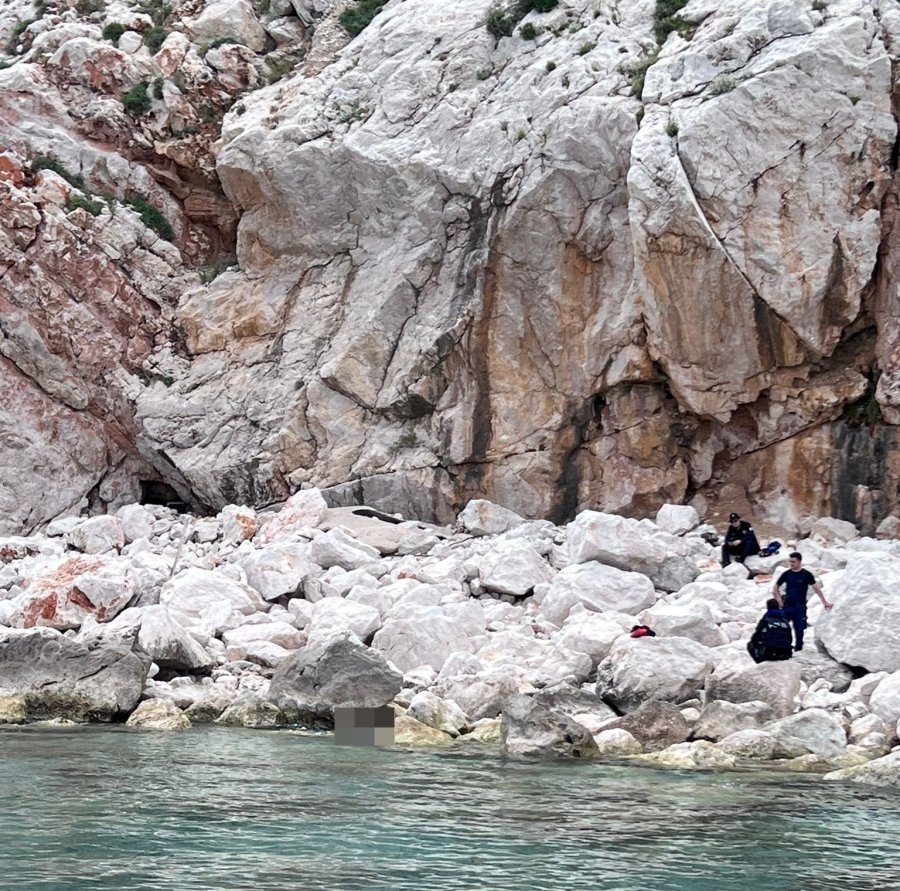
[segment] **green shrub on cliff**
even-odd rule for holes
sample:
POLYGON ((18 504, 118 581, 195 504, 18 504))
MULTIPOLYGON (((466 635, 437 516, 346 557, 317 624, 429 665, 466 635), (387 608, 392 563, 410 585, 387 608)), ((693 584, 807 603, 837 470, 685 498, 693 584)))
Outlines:
POLYGON ((171 225, 159 210, 149 204, 147 200, 141 196, 136 196, 124 202, 137 212, 145 226, 154 230, 164 239, 171 241, 174 236, 174 231, 171 225))
POLYGON ((85 190, 85 183, 83 177, 79 174, 74 174, 69 171, 55 155, 50 154, 46 155, 37 155, 31 163, 32 173, 36 173, 41 170, 49 170, 55 173, 61 177, 74 187, 80 190, 85 190))
MULTIPOLYGON (((558 0, 516 0, 509 6, 497 5, 492 8, 486 17, 485 26, 489 33, 498 40, 503 37, 511 35, 519 22, 532 12, 545 13, 550 11, 558 6, 558 0)), ((520 32, 525 39, 534 39, 539 31, 529 23, 520 32)))
POLYGON ((148 82, 142 81, 134 86, 123 96, 122 101, 123 106, 127 112, 133 116, 140 116, 147 113, 151 107, 151 102, 148 92, 148 82))
POLYGON ((119 39, 126 30, 125 26, 118 22, 109 22, 104 28, 102 34, 103 38, 117 45, 119 39))
POLYGON ((682 17, 677 14, 687 4, 688 0, 657 0, 654 18, 654 32, 657 43, 662 45, 672 31, 676 31, 683 36, 688 36, 692 28, 682 17))
POLYGON ((339 17, 339 22, 349 35, 354 37, 361 33, 381 10, 385 4, 386 0, 356 0, 356 2, 341 13, 339 17))

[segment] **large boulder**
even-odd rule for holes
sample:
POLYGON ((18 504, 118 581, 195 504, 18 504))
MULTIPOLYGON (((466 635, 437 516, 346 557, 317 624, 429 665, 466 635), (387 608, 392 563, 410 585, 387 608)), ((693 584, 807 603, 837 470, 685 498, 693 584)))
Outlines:
POLYGON ((333 728, 333 709, 339 707, 380 707, 390 703, 403 687, 403 676, 389 666, 377 652, 367 647, 351 633, 347 632, 313 642, 281 663, 273 675, 268 697, 292 722, 333 728))
POLYGON ((128 718, 126 726, 137 729, 147 730, 170 731, 185 730, 191 728, 191 722, 184 712, 171 701, 164 699, 153 699, 142 702, 128 718))
POLYGON ((868 671, 895 671, 900 669, 900 559, 885 553, 866 552, 851 557, 842 575, 830 590, 829 598, 834 604, 833 609, 823 614, 816 622, 816 638, 834 659, 843 663, 864 668, 868 671))
POLYGON ((500 715, 507 700, 532 687, 524 682, 520 673, 509 667, 501 666, 491 670, 475 669, 469 672, 444 676, 439 676, 432 690, 444 699, 454 701, 472 722, 485 719, 493 719, 500 715))
POLYGON ((706 679, 705 692, 707 700, 721 700, 734 703, 763 702, 771 706, 777 716, 789 715, 795 708, 795 701, 800 692, 801 666, 793 660, 755 664, 746 653, 736 653, 733 657, 721 660, 706 679))
POLYGON ((102 556, 76 556, 54 558, 34 565, 33 573, 26 576, 22 581, 23 592, 11 600, 10 625, 22 628, 45 626, 59 630, 76 629, 89 617, 103 622, 113 619, 137 593, 137 578, 124 561, 102 556))
POLYGON ((350 631, 362 640, 367 641, 382 625, 381 615, 376 607, 348 599, 328 597, 324 598, 313 605, 312 618, 306 630, 310 637, 342 631, 350 631))
POLYGON ((423 665, 429 665, 437 670, 441 669, 448 656, 455 651, 475 652, 486 642, 484 617, 477 604, 448 604, 444 606, 410 606, 397 615, 392 613, 375 635, 372 642, 372 647, 381 653, 402 671, 408 671, 423 665), (474 607, 477 613, 468 607, 474 607))
POLYGON ((893 788, 900 788, 900 749, 882 757, 863 764, 828 773, 824 777, 828 780, 851 781, 868 785, 893 788))
POLYGON ((793 661, 800 666, 802 681, 809 685, 818 680, 824 680, 828 682, 832 691, 836 693, 842 693, 848 689, 855 676, 854 672, 850 667, 839 662, 829 656, 827 652, 817 646, 805 647, 801 652, 793 654, 793 661))
POLYGON ((536 584, 549 582, 554 576, 554 572, 541 555, 532 545, 524 541, 499 541, 480 561, 479 574, 482 585, 489 591, 516 596, 523 596, 530 592, 536 584))
POLYGON ((615 611, 635 615, 656 602, 657 595, 651 580, 643 574, 623 570, 595 561, 568 565, 555 577, 540 598, 540 608, 542 615, 555 624, 561 625, 577 605, 596 612, 615 611))
POLYGON ((811 539, 823 545, 841 545, 859 537, 859 531, 851 522, 830 517, 824 517, 816 520, 813 524, 810 534, 811 539))
POLYGON ((161 669, 191 672, 205 670, 212 666, 215 660, 181 623, 174 618, 167 607, 163 605, 151 605, 140 611, 138 643, 161 669))
POLYGON ((639 757, 639 761, 653 766, 687 770, 696 769, 725 769, 734 768, 737 758, 706 740, 695 741, 678 743, 660 751, 645 754, 639 757))
POLYGON ((87 554, 101 554, 120 550, 125 544, 125 538, 122 521, 117 517, 105 515, 90 518, 78 524, 69 534, 68 538, 71 546, 87 554))
POLYGON ((713 620, 711 609, 704 604, 672 602, 674 603, 658 603, 640 615, 640 622, 649 626, 661 637, 681 637, 693 640, 707 647, 717 647, 728 643, 728 637, 713 620))
POLYGON ((151 664, 151 658, 138 647, 136 629, 99 635, 87 642, 76 642, 49 628, 35 628, 30 630, 0 629, 0 697, 18 697, 24 699, 28 720, 64 718, 80 721, 110 721, 131 712, 139 701, 151 664))
POLYGON ((693 731, 693 737, 714 740, 721 740, 738 731, 759 729, 772 721, 777 717, 772 707, 764 702, 745 702, 735 703, 713 699, 704 705, 693 731))
POLYGON ((615 641, 608 656, 597 668, 597 692, 606 701, 623 711, 632 711, 649 699, 678 703, 694 698, 702 688, 713 664, 712 652, 706 647, 686 638, 676 637, 647 637, 635 639, 625 636, 615 641))
POLYGON ((760 729, 746 728, 735 732, 723 738, 718 744, 719 749, 738 759, 757 760, 769 760, 773 758, 776 750, 776 739, 768 732, 760 729))
POLYGON ((408 716, 428 726, 455 737, 460 735, 466 728, 468 720, 465 714, 457 704, 451 700, 442 699, 432 692, 427 690, 422 690, 412 698, 407 711, 408 716))
POLYGON ((301 533, 317 528, 326 517, 328 509, 326 502, 317 488, 303 489, 288 498, 277 515, 262 526, 260 533, 262 540, 267 543, 280 539, 290 539, 301 533))
POLYGON ((475 536, 496 535, 507 531, 523 524, 525 520, 515 512, 484 499, 475 499, 470 501, 459 515, 458 520, 459 526, 467 532, 475 536))
POLYGON ((781 719, 763 728, 775 738, 775 758, 793 758, 804 755, 811 754, 833 757, 841 755, 845 752, 847 743, 845 732, 839 720, 823 709, 809 709, 781 719))
POLYGON ((166 583, 160 592, 160 603, 167 606, 172 617, 187 628, 201 632, 210 637, 220 636, 222 632, 242 625, 245 616, 268 608, 256 590, 220 572, 193 567, 180 573, 166 583))
POLYGON ((567 534, 570 562, 581 563, 592 560, 608 564, 627 571, 635 571, 648 575, 656 586, 667 591, 675 591, 694 580, 700 571, 692 557, 691 546, 683 539, 660 531, 651 523, 594 511, 584 511, 569 525, 567 534))
POLYGON ((648 751, 659 749, 688 740, 691 732, 691 727, 678 708, 667 702, 652 700, 644 703, 631 713, 604 725, 604 731, 614 729, 622 729, 628 732, 648 751))
POLYGON ((256 590, 267 601, 275 600, 284 595, 290 595, 298 591, 303 582, 314 570, 314 566, 307 557, 306 546, 294 543, 279 543, 251 551, 241 558, 240 563, 246 574, 248 584, 256 590))
POLYGON ((656 515, 656 524, 662 531, 672 535, 682 535, 696 528, 701 523, 697 510, 691 505, 664 504, 659 509, 656 515))
POLYGON ((900 719, 900 671, 896 671, 881 680, 869 698, 869 710, 889 725, 896 725, 900 719))
POLYGON ((377 549, 354 538, 339 527, 325 532, 317 531, 312 538, 308 554, 311 561, 317 565, 326 568, 337 566, 349 571, 368 566, 381 557, 380 553, 377 549))
POLYGON ((625 633, 620 624, 578 605, 570 613, 560 631, 552 636, 553 642, 567 649, 587 654, 591 658, 592 667, 596 667, 609 653, 614 642, 625 633))
POLYGON ((504 706, 501 721, 501 752, 508 756, 539 756, 588 758, 597 756, 599 752, 590 731, 563 713, 555 711, 526 695, 518 695, 509 699, 504 706))

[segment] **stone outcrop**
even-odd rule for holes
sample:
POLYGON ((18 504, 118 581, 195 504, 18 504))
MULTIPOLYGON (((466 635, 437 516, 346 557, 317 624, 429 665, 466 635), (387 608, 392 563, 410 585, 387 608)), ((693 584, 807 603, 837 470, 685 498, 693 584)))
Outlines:
POLYGON ((86 643, 78 643, 49 628, 18 630, 0 628, 0 697, 13 697, 24 700, 26 716, 29 720, 63 718, 79 721, 108 721, 128 713, 138 704, 150 666, 150 657, 138 648, 135 633, 110 634, 86 643))
MULTIPOLYGON (((0 112, 5 138, 0 163, 0 422, 0 531, 34 530, 60 514, 115 508, 151 490, 214 512, 230 501, 263 507, 315 483, 333 506, 360 502, 446 523, 469 499, 487 497, 522 516, 562 520, 589 506, 636 515, 692 498, 699 511, 735 508, 795 532, 809 515, 841 517, 867 533, 897 508, 900 328, 898 319, 894 83, 900 16, 894 0, 851 0, 814 9, 807 0, 739 0, 685 6, 686 30, 656 43, 653 3, 605 8, 580 0, 528 16, 537 38, 492 35, 483 24, 494 0, 390 2, 352 43, 334 21, 341 3, 271 4, 268 12, 245 0, 154 5, 150 15, 128 0, 92 14, 48 3, 32 22, 33 5, 14 0, 0 9, 0 112)), ((477 518, 473 532, 515 522, 509 515, 477 518)), ((675 560, 676 576, 653 580, 674 590, 684 583, 685 564, 675 560)), ((673 518, 666 529, 681 532, 692 517, 673 518)))

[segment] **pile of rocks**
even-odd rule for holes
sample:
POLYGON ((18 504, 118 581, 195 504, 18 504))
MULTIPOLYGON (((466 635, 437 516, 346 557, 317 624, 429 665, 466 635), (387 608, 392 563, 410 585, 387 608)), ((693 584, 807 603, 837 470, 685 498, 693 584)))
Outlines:
POLYGON ((652 522, 586 510, 566 527, 524 519, 484 500, 469 503, 453 529, 400 520, 363 508, 328 508, 317 488, 294 494, 276 514, 231 505, 210 519, 179 515, 161 506, 129 505, 112 515, 56 520, 40 536, 0 538, 0 722, 126 720, 133 726, 175 729, 206 721, 248 727, 332 727, 334 707, 395 705, 399 744, 496 744, 504 754, 631 758, 658 765, 725 768, 744 760, 780 760, 790 767, 883 782, 900 783, 896 746, 900 721, 900 541, 863 538, 830 521, 815 525, 812 537, 797 544, 835 605, 828 615, 812 604, 808 646, 790 662, 754 664, 744 648, 771 588, 749 576, 781 570, 787 554, 721 567, 693 508, 666 505, 652 522), (658 636, 634 639, 627 633, 636 622, 649 624, 658 636))

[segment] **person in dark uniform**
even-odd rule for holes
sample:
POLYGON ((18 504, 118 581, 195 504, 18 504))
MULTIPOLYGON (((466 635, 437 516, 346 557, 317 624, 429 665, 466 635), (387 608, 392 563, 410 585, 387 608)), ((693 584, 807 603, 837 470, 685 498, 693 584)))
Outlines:
POLYGON ((767 601, 767 612, 760 620, 754 633, 747 645, 748 652, 756 663, 767 661, 782 661, 792 658, 792 642, 791 627, 777 600, 773 598, 767 601))
POLYGON ((794 650, 800 652, 803 648, 804 632, 807 626, 807 597, 811 586, 821 600, 825 610, 831 610, 833 605, 826 598, 821 587, 811 572, 802 567, 802 555, 798 552, 792 552, 789 556, 789 569, 782 573, 774 584, 774 595, 786 617, 793 625, 795 642, 794 650), (783 597, 781 591, 782 585, 786 591, 783 597))
POLYGON ((725 535, 725 541, 722 547, 722 566, 728 566, 732 560, 743 563, 748 556, 759 554, 760 548, 759 543, 750 523, 741 519, 740 515, 733 512, 729 518, 729 526, 725 535))

